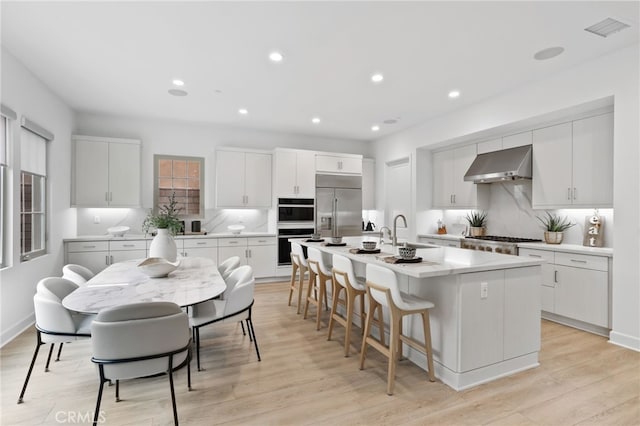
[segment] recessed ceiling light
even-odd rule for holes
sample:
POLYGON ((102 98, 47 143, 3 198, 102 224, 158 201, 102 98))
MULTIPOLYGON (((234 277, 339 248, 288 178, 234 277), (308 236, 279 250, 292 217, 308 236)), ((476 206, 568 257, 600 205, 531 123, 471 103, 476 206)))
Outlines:
POLYGON ((537 60, 545 60, 550 59, 559 55, 563 53, 564 49, 563 47, 555 46, 557 47, 552 47, 541 50, 534 54, 534 58, 537 60))
POLYGON ((246 115, 248 114, 248 110, 244 108, 240 108, 238 111, 238 113, 242 115, 246 115))
POLYGON ((372 131, 375 132, 379 131, 380 129, 381 128, 377 125, 373 125, 371 128, 372 131))
POLYGON ((380 83, 384 80, 384 76, 380 73, 376 73, 371 76, 371 81, 375 83, 380 83))
POLYGON ((453 90, 449 92, 448 96, 451 98, 458 98, 460 96, 460 92, 457 90, 453 90))
POLYGON ((313 117, 311 121, 312 121, 313 124, 319 124, 321 120, 319 117, 313 117))
POLYGON ((269 54, 269 59, 274 62, 280 62, 282 61, 284 57, 283 57, 282 53, 281 53, 277 51, 274 51, 269 54))
POLYGON ((178 86, 184 86, 184 81, 177 79, 173 79, 175 80, 172 80, 173 85, 178 86))
POLYGON ((170 89, 169 88, 168 93, 174 96, 180 96, 178 97, 187 96, 188 93, 186 91, 179 89, 170 89))

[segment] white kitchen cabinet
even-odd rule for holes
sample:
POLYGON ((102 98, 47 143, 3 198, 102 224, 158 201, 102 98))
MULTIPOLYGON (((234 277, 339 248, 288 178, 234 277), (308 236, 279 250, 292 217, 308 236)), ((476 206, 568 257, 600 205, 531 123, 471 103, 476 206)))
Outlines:
POLYGON ((316 154, 315 160, 316 172, 325 173, 348 174, 362 174, 362 155, 334 154, 316 154))
POLYGON ((222 238, 218 240, 218 252, 220 263, 229 257, 236 256, 240 257, 242 266, 248 264, 252 267, 255 278, 271 277, 276 275, 277 251, 276 238, 272 237, 239 237, 237 238, 222 238))
POLYGON ((275 180, 274 184, 277 198, 315 198, 315 152, 302 150, 281 150, 279 149, 275 151, 275 171, 274 176, 275 180))
POLYGON ((532 144, 532 131, 528 131, 481 142, 477 143, 477 154, 479 154, 512 148, 532 144))
POLYGON ((146 244, 145 240, 131 240, 115 241, 109 241, 109 264, 111 264, 128 260, 140 259, 141 260, 146 258, 146 244))
POLYGON ((180 241, 176 239, 176 243, 182 243, 182 251, 178 247, 178 252, 184 257, 203 257, 211 259, 218 264, 218 248, 217 239, 211 238, 185 238, 180 241))
POLYGON ((613 173, 613 112, 544 128, 533 131, 532 203, 534 208, 591 207, 610 207, 612 203, 613 173))
POLYGON ((491 152, 498 151, 502 149, 502 138, 493 139, 477 143, 477 154, 481 154, 491 152))
POLYGON ((362 166, 362 210, 373 210, 376 208, 375 203, 375 161, 372 159, 363 159, 362 166))
POLYGON ((137 207, 141 206, 140 173, 141 144, 139 140, 92 137, 88 136, 73 136, 73 157, 72 206, 83 207, 137 207))
MULTIPOLYGON (((519 249, 519 255, 545 259, 547 263, 543 265, 542 290, 542 310, 562 317, 605 328, 609 328, 609 290, 608 257, 529 249, 519 249)), ((551 320, 559 320, 555 315, 551 320)), ((559 322, 564 322, 561 317, 559 322)), ((576 325, 571 323, 567 325, 576 325)))
POLYGON ((418 237, 418 242, 436 245, 438 246, 449 247, 460 248, 460 240, 454 240, 446 238, 440 238, 431 236, 427 237, 418 237))
POLYGON ((271 154, 230 150, 217 150, 216 155, 216 206, 220 208, 271 208, 272 181, 271 172, 271 154))
POLYGON ((147 253, 145 240, 116 240, 107 241, 102 240, 98 241, 77 241, 65 243, 65 263, 71 263, 78 264, 89 268, 92 272, 97 273, 114 263, 135 259, 145 259, 147 253))
POLYGON ((464 176, 473 161, 476 157, 476 144, 450 150, 437 152, 433 154, 432 158, 433 164, 433 207, 448 208, 475 208, 477 205, 477 193, 476 184, 464 181, 464 176))

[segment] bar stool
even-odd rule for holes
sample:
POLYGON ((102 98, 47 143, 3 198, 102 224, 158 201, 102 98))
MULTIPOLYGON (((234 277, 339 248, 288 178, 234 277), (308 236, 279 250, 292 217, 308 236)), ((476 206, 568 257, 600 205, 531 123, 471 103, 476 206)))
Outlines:
POLYGON ((299 315, 302 301, 304 278, 308 271, 308 265, 301 245, 296 243, 291 243, 291 249, 292 273, 291 277, 289 298, 288 302, 288 306, 291 306, 292 298, 294 291, 298 290, 298 297, 297 312, 299 315), (295 278, 299 273, 299 279, 295 278), (298 283, 296 286, 296 280, 298 283))
POLYGON ((324 302, 325 309, 328 309, 327 294, 327 283, 331 281, 332 277, 331 272, 331 265, 326 265, 321 251, 313 247, 309 247, 307 251, 308 255, 307 261, 309 268, 309 285, 307 289, 307 295, 303 318, 306 320, 310 303, 315 304, 317 309, 316 320, 316 330, 320 330, 320 324, 322 308, 324 302), (313 297, 312 295, 313 288, 313 297))
POLYGON ((360 308, 361 321, 365 321, 364 297, 366 293, 366 289, 362 279, 358 280, 355 275, 351 260, 344 256, 340 255, 334 254, 332 259, 333 263, 332 276, 332 305, 328 328, 328 340, 331 340, 334 322, 338 322, 345 327, 345 334, 344 347, 345 357, 349 356, 349 352, 351 335, 352 324, 356 298, 361 297, 360 308), (344 318, 337 312, 337 306, 339 302, 344 303, 346 307, 346 314, 344 318), (341 300, 340 295, 344 291, 346 296, 341 300))
POLYGON ((400 292, 395 273, 390 269, 373 264, 366 264, 366 286, 368 297, 370 314, 367 319, 360 357, 360 370, 364 369, 364 365, 366 354, 367 344, 376 349, 388 358, 388 365, 387 394, 392 395, 395 381, 395 372, 398 356, 401 351, 402 342, 406 343, 413 348, 426 354, 429 380, 435 381, 430 329, 429 310, 435 305, 428 301, 400 292), (381 314, 382 307, 388 308, 390 315, 390 342, 388 347, 378 341, 370 335, 374 310, 379 309, 381 314), (404 316, 417 314, 422 315, 425 342, 423 343, 402 334, 402 321, 404 316))

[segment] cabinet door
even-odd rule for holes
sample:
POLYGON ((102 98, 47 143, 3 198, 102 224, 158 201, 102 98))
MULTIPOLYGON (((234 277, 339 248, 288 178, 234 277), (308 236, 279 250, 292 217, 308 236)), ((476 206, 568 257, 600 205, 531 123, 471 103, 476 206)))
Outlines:
POLYGON ((477 154, 481 154, 484 153, 497 151, 502 149, 502 138, 498 138, 490 140, 481 142, 477 144, 477 154))
POLYGON ((136 144, 118 143, 109 143, 109 152, 108 156, 109 172, 109 205, 112 207, 138 207, 141 205, 140 186, 140 145, 136 144))
POLYGON ((248 246, 248 264, 252 266, 255 278, 267 277, 271 277, 275 276, 277 259, 277 245, 265 245, 263 246, 248 246))
POLYGON ((211 259, 218 264, 218 249, 215 247, 192 247, 186 248, 185 246, 183 254, 184 257, 201 257, 211 259))
POLYGON ((512 135, 506 136, 502 138, 502 148, 507 149, 527 145, 532 145, 532 131, 528 131, 512 135))
POLYGON ((68 253, 66 262, 68 263, 77 264, 86 267, 96 274, 106 268, 109 263, 109 252, 105 251, 97 251, 93 252, 76 252, 68 253))
POLYGON ((292 151, 275 151, 275 171, 274 173, 276 197, 289 198, 293 198, 297 196, 298 183, 297 182, 296 175, 298 170, 297 161, 297 154, 292 151))
POLYGON ((433 175, 432 179, 433 189, 433 207, 450 207, 453 203, 453 182, 452 178, 453 162, 453 156, 452 151, 441 151, 432 154, 433 175))
POLYGON ((315 167, 317 172, 323 172, 336 173, 340 172, 339 164, 340 158, 336 156, 324 155, 316 155, 315 160, 315 167))
POLYGON ((453 174, 453 206, 459 208, 465 208, 463 207, 474 208, 477 204, 477 188, 476 183, 464 181, 464 176, 476 157, 476 145, 470 145, 453 150, 454 161, 453 174))
POLYGON ((241 261, 241 265, 247 265, 247 259, 248 249, 245 244, 244 246, 222 246, 218 247, 218 257, 220 263, 229 258, 230 257, 236 256, 240 257, 241 261))
POLYGON ((358 174, 362 174, 362 158, 354 157, 343 157, 339 159, 340 173, 358 174))
POLYGON ((296 196, 300 198, 315 198, 315 153, 312 151, 299 151, 297 154, 296 175, 297 185, 297 192, 296 196))
POLYGON ((560 315, 604 327, 608 327, 608 272, 556 265, 558 280, 555 290, 555 313, 560 315))
POLYGON ((109 144, 105 142, 75 140, 75 175, 74 179, 75 189, 75 194, 72 205, 76 206, 91 207, 104 207, 108 206, 109 192, 109 174, 108 170, 109 144))
POLYGON ((245 153, 245 191, 246 197, 245 202, 247 207, 271 207, 272 201, 272 176, 271 167, 272 159, 271 154, 245 153))
POLYGON ((595 207, 599 206, 606 207, 612 207, 613 201, 613 113, 606 114, 579 120, 573 122, 573 183, 572 202, 574 206, 595 207))
POLYGON ((541 207, 554 207, 571 205, 572 169, 572 126, 570 122, 561 124, 533 131, 532 190, 532 203, 534 208, 541 207))
POLYGON ((520 355, 540 351, 540 311, 541 289, 539 275, 539 267, 505 269, 504 304, 504 360, 511 359, 520 355))
POLYGON ((362 185, 362 210, 375 210, 375 161, 371 159, 364 159, 363 162, 362 185))
POLYGON ((245 153, 237 151, 216 151, 216 203, 217 207, 245 207, 245 153))

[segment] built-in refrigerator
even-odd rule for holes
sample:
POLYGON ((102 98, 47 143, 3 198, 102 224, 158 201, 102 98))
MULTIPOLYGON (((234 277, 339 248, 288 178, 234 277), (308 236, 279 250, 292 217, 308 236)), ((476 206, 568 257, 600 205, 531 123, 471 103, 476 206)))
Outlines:
POLYGON ((316 174, 316 229, 323 237, 338 236, 357 236, 362 235, 362 176, 316 174))

